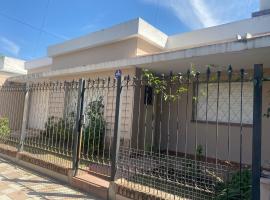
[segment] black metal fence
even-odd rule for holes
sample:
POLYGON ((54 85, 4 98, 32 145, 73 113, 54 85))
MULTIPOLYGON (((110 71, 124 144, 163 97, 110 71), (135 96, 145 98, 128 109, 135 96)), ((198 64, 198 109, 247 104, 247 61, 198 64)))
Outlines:
POLYGON ((26 118, 24 130, 21 132, 24 139, 22 144, 21 151, 23 151, 33 155, 38 158, 44 160, 64 166, 70 167, 72 163, 71 159, 73 151, 74 136, 74 132, 76 121, 76 109, 77 101, 78 82, 75 81, 71 82, 66 82, 34 83, 26 86, 26 91, 27 101, 25 105, 26 108, 25 113, 26 118))
POLYGON ((43 160, 74 169, 75 173, 80 170, 96 174, 114 181, 122 188, 118 192, 131 198, 136 198, 126 192, 131 190, 145 193, 165 199, 250 199, 252 194, 254 199, 258 199, 260 168, 261 103, 262 99, 261 82, 263 80, 261 66, 256 66, 254 71, 234 70, 230 66, 227 70, 221 71, 210 68, 200 73, 195 70, 190 70, 184 74, 157 75, 148 71, 143 71, 141 77, 123 77, 65 82, 50 82, 3 86, 0 91, 0 148, 12 148, 43 160))
POLYGON ((0 136, 1 146, 3 146, 7 149, 14 150, 18 145, 20 141, 22 122, 23 117, 24 99, 24 95, 25 89, 23 86, 17 85, 13 85, 9 86, 0 86, 0 136))
POLYGON ((136 107, 137 116, 133 122, 134 126, 128 137, 122 136, 120 146, 117 179, 117 183, 126 187, 161 197, 165 199, 178 199, 182 198, 191 199, 248 199, 251 195, 251 155, 251 151, 244 151, 251 146, 243 146, 243 139, 245 132, 252 130, 253 116, 253 88, 252 75, 243 70, 233 72, 231 67, 226 72, 209 70, 201 74, 196 71, 189 71, 185 74, 181 74, 165 76, 157 76, 150 72, 146 72, 142 78, 130 81, 126 80, 123 87, 135 87, 136 107), (239 177, 239 181, 235 184, 233 181, 239 177))

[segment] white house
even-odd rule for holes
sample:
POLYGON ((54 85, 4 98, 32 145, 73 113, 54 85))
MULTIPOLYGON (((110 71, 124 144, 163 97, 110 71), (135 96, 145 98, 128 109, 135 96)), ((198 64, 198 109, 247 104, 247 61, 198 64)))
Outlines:
MULTIPOLYGON (((10 81, 21 82, 25 82, 51 80, 67 80, 76 79, 80 77, 106 77, 114 74, 115 69, 121 69, 124 74, 135 75, 139 75, 142 69, 146 68, 158 73, 168 73, 172 71, 176 73, 185 72, 189 69, 191 64, 194 64, 198 70, 205 70, 205 66, 209 65, 223 68, 232 65, 235 71, 242 68, 248 71, 253 69, 254 64, 264 64, 265 75, 269 75, 270 61, 270 0, 260 0, 260 10, 252 14, 250 18, 230 23, 174 35, 168 35, 159 30, 140 18, 119 24, 112 27, 54 45, 48 47, 47 53, 46 57, 26 62, 27 75, 9 78, 10 81)), ((245 128, 245 156, 243 157, 244 163, 250 164, 252 150, 251 146, 252 130, 252 112, 253 84, 251 83, 244 86, 246 97, 245 109, 248 110, 245 116, 244 123, 248 125, 245 128)), ((270 161, 270 150, 269 145, 270 137, 269 133, 270 127, 269 119, 263 119, 262 161, 265 163, 270 161)), ((45 116, 42 124, 50 113, 49 107, 53 104, 43 98, 42 100, 48 102, 41 107, 36 103, 37 107, 30 109, 30 114, 29 123, 33 126, 38 123, 35 113, 39 108, 41 113, 45 108, 45 116)), ((266 81, 263 85, 263 110, 267 109, 270 102, 270 98, 267 94, 270 89, 270 83, 266 81)), ((236 142, 232 146, 232 160, 237 162, 239 153, 239 146, 236 142)), ((137 98, 133 93, 126 102, 121 102, 134 111, 129 114, 135 114, 139 104, 131 108, 131 99, 137 98)), ((232 128, 233 141, 237 141, 239 130, 239 124, 232 128)), ((198 126, 201 132, 200 137, 205 138, 207 133, 203 123, 198 126)), ((232 96, 235 105, 239 105, 239 96, 232 96)), ((220 130, 221 135, 227 131, 227 127, 221 125, 220 130)), ((190 120, 189 125, 190 132, 195 129, 194 123, 190 120)), ((130 116, 127 120, 130 127, 135 117, 130 116)), ((225 159, 225 152, 220 152, 220 159, 225 159)), ((238 123, 240 115, 236 115, 234 123, 238 123)), ((204 116, 199 112, 200 121, 204 121, 204 116)), ((226 85, 220 85, 223 91, 227 90, 226 85)), ((32 100, 34 101, 38 99, 33 93, 32 100)), ((215 126, 210 124, 209 129, 214 130, 215 126)), ((236 82, 233 89, 240 87, 236 82)), ((214 84, 211 89, 216 90, 216 86, 214 84)), ((43 125, 37 125, 33 128, 39 128, 43 125)), ((213 154, 214 150, 210 148, 209 152, 213 154)), ((206 104, 202 100, 199 104, 206 104)), ((163 108, 166 114, 167 108, 163 108)), ((191 113, 193 108, 189 108, 191 113)), ((219 122, 223 122, 221 117, 219 122)), ((172 144, 171 148, 176 144, 172 144)), ((46 98, 49 98, 49 93, 46 98)), ((210 112, 209 116, 212 117, 210 112)))

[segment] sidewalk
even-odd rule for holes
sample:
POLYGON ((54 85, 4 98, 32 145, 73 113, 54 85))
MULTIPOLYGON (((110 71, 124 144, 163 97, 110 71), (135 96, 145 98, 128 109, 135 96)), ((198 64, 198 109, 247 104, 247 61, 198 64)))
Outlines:
POLYGON ((48 199, 52 200, 61 199, 73 199, 80 200, 84 199, 97 200, 99 199, 92 197, 87 194, 79 192, 67 186, 66 185, 42 176, 34 172, 29 171, 14 164, 4 159, 0 158, 0 200, 18 200, 43 199, 48 200, 48 199))

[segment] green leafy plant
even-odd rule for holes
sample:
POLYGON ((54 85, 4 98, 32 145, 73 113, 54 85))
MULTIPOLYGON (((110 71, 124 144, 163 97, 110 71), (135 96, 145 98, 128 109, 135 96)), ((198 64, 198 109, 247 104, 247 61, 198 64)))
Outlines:
POLYGON ((215 199, 220 200, 229 200, 240 199, 251 200, 251 171, 246 169, 242 171, 241 176, 240 175, 240 171, 235 172, 232 176, 233 177, 226 182, 222 183, 221 183, 217 186, 216 190, 217 198, 215 199))
POLYGON ((9 119, 5 117, 1 118, 0 119, 0 135, 1 137, 5 136, 3 137, 10 135, 11 131, 10 130, 9 123, 9 119))
POLYGON ((202 158, 203 154, 203 146, 202 145, 198 145, 196 149, 196 155, 199 159, 202 158))
POLYGON ((52 116, 48 118, 47 122, 45 124, 45 130, 43 134, 44 134, 49 137, 55 141, 60 141, 58 140, 65 141, 65 142, 69 139, 70 139, 73 132, 74 125, 74 121, 75 120, 71 119, 75 117, 71 115, 68 119, 65 119, 52 116))
MULTIPOLYGON (((146 80, 148 85, 151 86, 156 94, 161 94, 163 98, 165 101, 170 100, 175 100, 184 93, 188 92, 188 88, 178 83, 183 83, 188 81, 189 78, 185 77, 184 76, 180 74, 176 75, 172 75, 168 78, 163 75, 158 75, 146 69, 144 70, 143 71, 143 76, 146 80), (174 93, 171 93, 168 89, 170 84, 173 85, 177 85, 177 82, 179 86, 174 93)), ((190 75, 194 76, 195 71, 191 70, 190 75)))
MULTIPOLYGON (((98 99, 89 103, 86 108, 86 122, 83 133, 83 138, 82 145, 83 149, 82 150, 84 153, 96 155, 103 150, 103 145, 105 129, 105 121, 103 115, 104 112, 103 97, 99 97, 98 99)), ((75 126, 75 113, 70 113, 67 117, 63 118, 56 117, 52 116, 48 118, 47 122, 45 124, 45 131, 42 131, 44 135, 55 143, 59 143, 59 142, 63 143, 70 145, 72 144, 72 137, 75 126)))
POLYGON ((87 107, 86 110, 87 117, 88 121, 85 128, 84 135, 84 145, 85 149, 84 150, 91 154, 95 155, 99 154, 100 155, 103 149, 103 145, 105 129, 105 122, 103 114, 104 114, 104 110, 103 97, 100 96, 97 100, 90 102, 87 107))

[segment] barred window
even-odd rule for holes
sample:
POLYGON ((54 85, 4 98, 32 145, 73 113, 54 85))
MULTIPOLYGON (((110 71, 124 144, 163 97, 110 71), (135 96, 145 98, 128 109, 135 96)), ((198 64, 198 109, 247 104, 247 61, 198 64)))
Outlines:
MULTIPOLYGON (((207 110, 207 120, 211 122, 212 121, 216 121, 217 111, 217 97, 218 85, 215 83, 208 83, 208 107, 207 104, 207 84, 203 83, 199 85, 198 91, 197 108, 197 120, 206 121, 206 108, 207 110)), ((245 124, 253 124, 253 82, 243 82, 243 92, 242 107, 243 111, 242 118, 242 122, 245 124)), ((241 82, 232 82, 231 85, 230 102, 231 100, 230 109, 230 123, 240 123, 241 117, 241 82)), ((219 122, 228 122, 229 118, 229 83, 220 83, 219 87, 219 96, 218 119, 219 122)), ((196 103, 193 105, 196 106, 196 103)))

